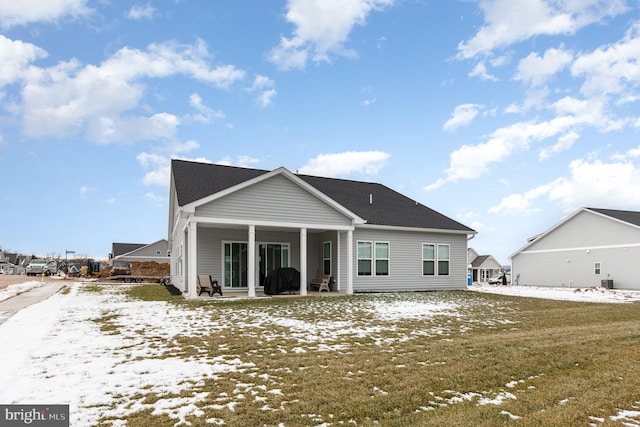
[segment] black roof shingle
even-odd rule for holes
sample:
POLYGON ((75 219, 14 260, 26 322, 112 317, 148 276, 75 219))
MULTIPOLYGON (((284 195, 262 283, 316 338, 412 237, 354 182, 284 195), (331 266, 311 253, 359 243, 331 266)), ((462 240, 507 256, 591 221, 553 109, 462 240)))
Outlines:
POLYGON ((590 208, 586 208, 586 209, 620 220, 640 227, 640 212, 635 211, 617 210, 610 209, 590 208))
MULTIPOLYGON (((472 229, 381 184, 332 178, 328 178, 306 175, 296 175, 296 176, 363 219, 369 224, 447 230, 475 233, 472 229)), ((173 159, 172 164, 172 172, 178 205, 183 206, 246 181, 270 172, 270 171, 187 161, 173 159)))

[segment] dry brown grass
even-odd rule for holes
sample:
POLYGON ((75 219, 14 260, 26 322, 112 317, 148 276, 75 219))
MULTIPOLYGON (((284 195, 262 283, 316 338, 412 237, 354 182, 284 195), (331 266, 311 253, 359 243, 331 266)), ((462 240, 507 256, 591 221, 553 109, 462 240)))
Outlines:
MULTIPOLYGON (((460 292, 455 293, 383 295, 287 300, 249 300, 233 302, 183 303, 166 296, 168 302, 197 310, 211 331, 203 336, 175 336, 167 345, 165 356, 185 358, 239 358, 252 367, 228 372, 194 386, 183 395, 206 392, 208 397, 199 405, 204 414, 186 418, 192 425, 259 426, 337 426, 342 425, 377 426, 561 426, 624 425, 611 419, 623 409, 639 411, 640 399, 640 308, 636 305, 573 303, 460 292), (373 300, 377 304, 457 304, 456 313, 393 320, 381 319, 366 309, 373 300), (267 325, 251 319, 262 319, 265 314, 309 326, 308 335, 281 321, 267 325), (367 333, 346 333, 352 325, 367 333)), ((145 410, 126 417, 128 426, 173 426, 177 420, 145 410)), ((163 299, 157 288, 138 287, 136 298, 150 291, 146 299, 163 299)), ((139 397, 145 404, 172 396, 159 396, 152 389, 139 397)), ((104 317, 104 333, 113 333, 112 317, 104 317)), ((154 331, 144 331, 151 339, 154 331)), ((640 416, 633 421, 639 426, 640 416)))

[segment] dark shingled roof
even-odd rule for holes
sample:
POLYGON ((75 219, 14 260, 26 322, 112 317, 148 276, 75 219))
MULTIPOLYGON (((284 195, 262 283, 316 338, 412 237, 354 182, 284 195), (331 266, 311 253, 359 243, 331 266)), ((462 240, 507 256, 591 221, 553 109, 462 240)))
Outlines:
POLYGON ((143 247, 147 244, 129 243, 112 243, 112 256, 114 257, 122 255, 143 247))
MULTIPOLYGON (((295 175, 338 203, 365 220, 369 224, 462 231, 474 233, 472 229, 413 200, 381 184, 340 179, 327 178, 305 175, 295 175), (369 204, 371 195, 373 203, 369 204)), ((172 170, 178 205, 182 206, 270 172, 266 170, 252 169, 179 160, 173 159, 172 170)))
POLYGON ((475 258, 472 262, 472 267, 478 267, 482 265, 490 256, 491 255, 479 255, 479 256, 475 258))
POLYGON ((587 208, 586 209, 620 220, 640 227, 640 212, 634 211, 615 210, 609 209, 587 208))

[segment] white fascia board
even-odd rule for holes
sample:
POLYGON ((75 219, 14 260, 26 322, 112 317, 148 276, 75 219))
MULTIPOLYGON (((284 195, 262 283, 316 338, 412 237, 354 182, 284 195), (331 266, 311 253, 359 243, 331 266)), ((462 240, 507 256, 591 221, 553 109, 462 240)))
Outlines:
POLYGON ((317 224, 309 223, 266 221, 257 219, 253 220, 226 218, 190 216, 188 223, 194 222, 200 224, 239 225, 252 225, 265 227, 284 228, 297 228, 332 230, 347 231, 356 229, 353 225, 317 224))
POLYGON ((399 226, 384 225, 366 224, 357 225, 356 229, 373 229, 393 231, 404 231, 423 232, 445 234, 456 234, 467 235, 471 234, 473 235, 477 234, 477 231, 452 230, 446 229, 420 228, 415 227, 399 226))

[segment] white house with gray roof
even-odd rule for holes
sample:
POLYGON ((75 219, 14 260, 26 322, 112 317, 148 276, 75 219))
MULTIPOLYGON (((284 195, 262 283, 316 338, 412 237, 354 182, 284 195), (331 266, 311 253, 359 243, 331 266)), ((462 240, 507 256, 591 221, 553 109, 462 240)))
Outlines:
POLYGON ((529 239, 526 245, 511 255, 512 272, 511 273, 512 284, 556 287, 581 288, 607 285, 617 289, 640 290, 640 275, 637 268, 640 257, 640 212, 607 209, 581 208, 564 219, 545 232, 529 239))
POLYGON ((110 254, 110 259, 115 260, 133 262, 140 262, 153 261, 162 264, 169 263, 168 242, 166 239, 161 239, 150 244, 130 243, 122 243, 116 242, 112 243, 112 251, 110 254))
POLYGON ((209 275, 220 282, 223 290, 241 290, 252 296, 262 289, 264 280, 275 268, 294 267, 300 272, 300 294, 307 295, 307 286, 313 278, 326 273, 332 277, 331 289, 345 293, 466 289, 467 259, 467 239, 477 232, 381 184, 294 174, 283 167, 270 171, 177 160, 172 160, 171 171, 168 232, 172 283, 188 298, 197 298, 196 282, 199 275, 209 275))

